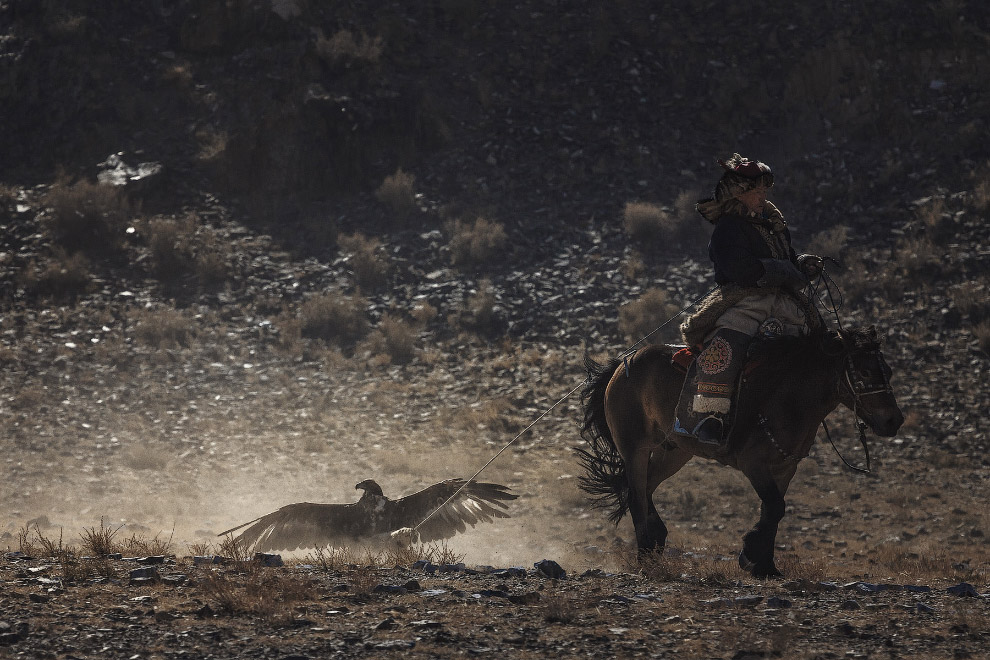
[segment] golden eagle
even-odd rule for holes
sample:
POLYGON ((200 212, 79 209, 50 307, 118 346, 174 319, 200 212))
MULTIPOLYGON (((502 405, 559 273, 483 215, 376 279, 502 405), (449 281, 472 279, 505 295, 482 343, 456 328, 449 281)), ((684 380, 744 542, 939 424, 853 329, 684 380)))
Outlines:
POLYGON ((494 518, 508 518, 505 501, 516 499, 517 495, 509 493, 507 486, 491 483, 470 482, 466 486, 463 479, 446 480, 428 487, 418 492, 396 500, 386 497, 378 483, 368 478, 354 487, 365 492, 357 502, 349 504, 298 503, 287 505, 271 513, 218 534, 224 536, 250 525, 234 540, 242 546, 258 552, 285 551, 329 545, 339 545, 382 538, 396 530, 414 528, 456 492, 455 497, 416 531, 421 542, 429 542, 450 537, 479 522, 492 522, 494 518))

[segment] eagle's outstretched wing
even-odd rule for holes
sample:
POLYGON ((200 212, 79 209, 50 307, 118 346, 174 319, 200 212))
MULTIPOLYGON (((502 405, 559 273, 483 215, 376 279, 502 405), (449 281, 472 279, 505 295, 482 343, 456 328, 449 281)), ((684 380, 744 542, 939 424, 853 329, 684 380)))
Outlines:
MULTIPOLYGON (((420 541, 425 543, 451 537, 466 530, 466 525, 474 526, 477 522, 491 522, 496 518, 508 518, 506 501, 513 500, 519 496, 508 492, 508 487, 499 484, 480 482, 471 482, 458 493, 456 497, 418 529, 420 541)), ((433 485, 421 491, 388 503, 389 532, 402 528, 414 528, 465 484, 464 479, 451 479, 433 485)))
POLYGON ((326 504, 300 503, 287 505, 274 512, 220 533, 224 536, 247 527, 235 540, 242 546, 258 552, 287 551, 329 545, 338 545, 385 535, 398 529, 415 527, 453 495, 458 495, 418 529, 420 541, 425 543, 450 537, 479 522, 491 522, 496 518, 508 518, 506 501, 518 498, 504 486, 492 483, 472 482, 457 492, 466 482, 462 479, 450 479, 394 501, 383 496, 378 485, 369 480, 357 485, 367 491, 358 502, 351 504, 326 504))
POLYGON ((357 504, 333 504, 297 503, 282 507, 276 511, 221 533, 221 537, 249 525, 236 539, 241 546, 258 552, 285 551, 329 545, 339 545, 347 541, 366 536, 368 523, 364 509, 357 504))

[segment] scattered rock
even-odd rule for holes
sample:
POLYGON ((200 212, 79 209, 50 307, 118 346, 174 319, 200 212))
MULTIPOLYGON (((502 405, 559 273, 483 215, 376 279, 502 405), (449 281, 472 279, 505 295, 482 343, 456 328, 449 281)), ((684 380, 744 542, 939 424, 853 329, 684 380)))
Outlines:
POLYGON ((964 582, 947 588, 946 591, 953 595, 963 597, 979 597, 979 593, 972 584, 964 582))
POLYGON ((519 605, 534 605, 540 602, 540 594, 536 591, 521 594, 511 595, 507 598, 511 603, 519 605))
POLYGON ((566 571, 556 562, 548 559, 544 559, 534 564, 534 565, 538 573, 550 578, 557 579, 564 579, 566 576, 566 571))
POLYGON ((281 567, 285 565, 280 554, 259 553, 254 554, 254 561, 262 566, 269 567, 281 567))

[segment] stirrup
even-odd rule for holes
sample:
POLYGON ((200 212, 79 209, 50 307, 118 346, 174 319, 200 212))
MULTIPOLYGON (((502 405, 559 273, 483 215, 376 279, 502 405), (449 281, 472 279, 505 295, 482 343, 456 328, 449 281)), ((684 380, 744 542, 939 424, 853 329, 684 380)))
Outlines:
POLYGON ((695 434, 698 442, 704 445, 716 447, 722 447, 724 444, 724 424, 721 418, 713 415, 704 419, 695 429, 695 434))

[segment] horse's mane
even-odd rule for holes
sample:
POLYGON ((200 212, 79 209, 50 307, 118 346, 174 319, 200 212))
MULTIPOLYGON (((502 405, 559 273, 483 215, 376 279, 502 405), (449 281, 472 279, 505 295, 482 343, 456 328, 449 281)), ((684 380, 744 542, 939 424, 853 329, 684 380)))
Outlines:
POLYGON ((841 332, 831 331, 823 331, 800 336, 786 336, 769 339, 757 339, 751 345, 749 351, 749 359, 754 366, 751 373, 751 379, 771 378, 786 373, 808 373, 825 365, 846 356, 852 350, 868 350, 880 348, 876 330, 872 327, 847 329, 841 332))

